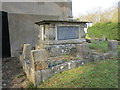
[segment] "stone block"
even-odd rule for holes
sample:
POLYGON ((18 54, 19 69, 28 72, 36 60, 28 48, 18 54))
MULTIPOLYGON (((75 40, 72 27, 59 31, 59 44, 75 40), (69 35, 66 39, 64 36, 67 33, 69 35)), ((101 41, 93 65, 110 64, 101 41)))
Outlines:
POLYGON ((31 60, 31 54, 30 56, 31 49, 31 45, 29 44, 24 44, 23 49, 22 55, 20 56, 20 60, 23 66, 23 70, 24 69, 26 60, 31 60))
POLYGON ((77 46, 76 44, 77 52, 77 57, 81 58, 83 60, 88 59, 90 55, 90 50, 88 46, 86 45, 88 44, 78 44, 77 46))
POLYGON ((24 66, 25 64, 24 65, 25 61, 23 58, 23 55, 19 56, 19 58, 23 67, 24 70, 24 66))
POLYGON ((20 56, 20 60, 22 64, 24 70, 27 72, 26 69, 26 65, 28 69, 28 66, 30 69, 31 61, 31 53, 30 55, 31 51, 31 45, 29 44, 24 44, 23 49, 22 55, 20 56), (29 60, 29 65, 28 63, 29 60))
POLYGON ((80 35, 79 38, 85 38, 86 34, 84 30, 84 28, 80 28, 79 35, 80 35))
POLYGON ((37 61, 33 64, 35 65, 35 70, 40 70, 48 68, 48 64, 47 61, 37 61))
POLYGON ((31 68, 26 68, 25 74, 26 72, 27 78, 31 81, 29 82, 34 82, 35 80, 34 70, 31 68))
POLYGON ((47 47, 48 49, 47 50, 50 57, 54 57, 57 56, 62 55, 62 46, 58 45, 59 46, 55 45, 49 45, 51 46, 47 47))
POLYGON ((22 63, 23 60, 23 55, 20 55, 19 58, 22 63))
POLYGON ((56 56, 62 55, 62 48, 61 47, 57 48, 55 47, 51 47, 51 49, 52 50, 48 51, 49 56, 53 57, 56 56))
POLYGON ((53 69, 49 68, 47 69, 41 70, 41 76, 42 74, 41 79, 42 83, 43 82, 49 78, 54 75, 54 73, 53 69))
POLYGON ((30 56, 31 60, 31 68, 35 69, 34 68, 34 58, 33 54, 34 50, 31 50, 30 54, 31 58, 30 56))
POLYGON ((108 51, 114 53, 118 52, 118 42, 114 40, 110 40, 108 43, 108 51))
POLYGON ((63 55, 67 54, 65 55, 76 55, 76 52, 77 50, 75 46, 77 45, 73 44, 60 44, 58 45, 46 45, 45 48, 47 52, 49 57, 54 57, 63 55))
POLYGON ((118 42, 114 40, 110 40, 108 43, 108 48, 109 54, 110 52, 112 56, 118 56, 118 42))
POLYGON ((74 47, 70 49, 69 55, 76 56, 77 50, 77 49, 78 48, 74 47))
POLYGON ((102 59, 102 56, 100 55, 91 55, 89 59, 89 62, 92 62, 97 61, 102 59))
POLYGON ((32 82, 34 82, 34 77, 35 79, 34 73, 34 69, 30 68, 28 64, 26 62, 25 65, 24 70, 26 74, 28 79, 32 82))
POLYGON ((64 63, 53 67, 52 68, 54 72, 55 73, 59 73, 68 69, 68 64, 66 63, 64 63))
POLYGON ((40 71, 35 71, 35 85, 41 84, 40 83, 42 80, 42 72, 40 71))
POLYGON ((102 60, 103 59, 103 55, 101 55, 97 54, 99 55, 94 55, 94 61, 102 60))
POLYGON ((30 59, 30 57, 31 45, 29 44, 24 44, 23 49, 22 58, 25 59, 30 59))
POLYGON ((44 69, 48 68, 47 55, 46 50, 44 49, 40 50, 32 50, 31 53, 31 60, 32 68, 36 69, 35 70, 35 71, 44 69))
POLYGON ((118 56, 118 52, 114 52, 116 53, 112 53, 112 56, 118 56))
POLYGON ((34 59, 34 62, 39 61, 47 61, 47 53, 45 49, 40 49, 42 50, 34 50, 32 51, 34 59))
POLYGON ((30 72, 29 77, 30 75, 29 80, 32 82, 36 81, 35 80, 35 73, 34 69, 30 68, 30 72))
POLYGON ((106 59, 105 55, 103 53, 102 55, 98 54, 99 55, 91 55, 90 58, 91 63, 92 62, 100 60, 102 60, 106 59))
POLYGON ((28 74, 29 76, 30 68, 30 64, 27 63, 27 61, 22 62, 24 63, 24 64, 23 68, 27 75, 28 74))
POLYGON ((109 53, 104 53, 105 60, 106 59, 107 59, 111 57, 111 54, 109 53))

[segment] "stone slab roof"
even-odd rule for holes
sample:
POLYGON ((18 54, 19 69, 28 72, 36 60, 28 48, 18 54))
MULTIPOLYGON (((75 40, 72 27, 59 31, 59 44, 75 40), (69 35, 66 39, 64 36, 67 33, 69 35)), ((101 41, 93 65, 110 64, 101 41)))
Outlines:
POLYGON ((58 23, 70 23, 68 24, 72 23, 70 24, 75 24, 88 23, 92 23, 87 21, 82 21, 70 20, 43 20, 39 22, 34 23, 36 24, 39 25, 45 24, 58 23))

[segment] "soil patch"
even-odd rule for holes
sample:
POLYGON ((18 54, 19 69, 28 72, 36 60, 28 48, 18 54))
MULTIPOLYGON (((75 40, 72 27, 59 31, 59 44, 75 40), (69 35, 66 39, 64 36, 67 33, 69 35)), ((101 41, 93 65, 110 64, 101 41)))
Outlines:
POLYGON ((2 61, 2 88, 25 88, 27 84, 28 80, 24 72, 23 71, 22 66, 19 59, 15 57, 12 57, 8 58, 3 58, 2 61))

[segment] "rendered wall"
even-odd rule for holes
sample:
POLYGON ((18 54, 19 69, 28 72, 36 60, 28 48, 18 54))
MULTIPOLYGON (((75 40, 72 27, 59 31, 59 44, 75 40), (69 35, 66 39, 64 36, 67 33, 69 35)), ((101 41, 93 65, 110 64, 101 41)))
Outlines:
POLYGON ((44 16, 38 15, 18 14, 9 14, 9 21, 10 35, 11 49, 11 53, 13 57, 16 53, 16 50, 19 50, 24 43, 28 43, 31 44, 32 47, 36 45, 37 43, 38 35, 39 33, 38 34, 38 30, 35 29, 34 21, 35 22, 39 20, 46 19, 56 19, 59 17, 55 16, 57 17, 53 16, 44 16))
POLYGON ((9 28, 10 36, 11 50, 11 54, 12 56, 16 56, 17 49, 18 50, 20 49, 23 44, 27 43, 31 44, 32 47, 36 45, 37 44, 38 34, 38 30, 35 30, 35 26, 34 23, 44 19, 67 19, 68 16, 71 16, 72 12, 71 10, 72 4, 72 2, 65 2, 69 4, 67 4, 60 2, 55 3, 49 2, 4 2, 3 4, 2 2, 2 7, 3 11, 4 11, 8 12, 9 28))

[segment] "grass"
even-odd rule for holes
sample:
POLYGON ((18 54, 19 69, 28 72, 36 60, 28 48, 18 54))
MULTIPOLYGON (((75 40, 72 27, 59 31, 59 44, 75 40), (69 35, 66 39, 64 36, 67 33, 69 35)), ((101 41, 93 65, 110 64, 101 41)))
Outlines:
POLYGON ((108 42, 106 41, 102 41, 92 40, 90 44, 89 45, 90 49, 93 49, 97 51, 98 52, 103 52, 104 53, 108 51, 108 42))
POLYGON ((110 59, 106 59, 108 60, 94 62, 81 66, 80 67, 69 70, 55 75, 37 87, 42 88, 118 88, 118 74, 117 76, 118 72, 117 73, 118 69, 118 62, 117 58, 112 58, 110 59))

